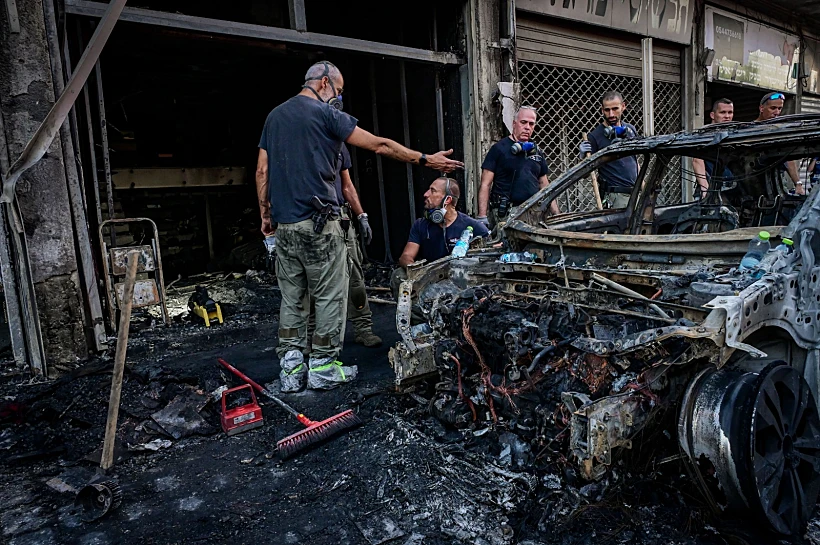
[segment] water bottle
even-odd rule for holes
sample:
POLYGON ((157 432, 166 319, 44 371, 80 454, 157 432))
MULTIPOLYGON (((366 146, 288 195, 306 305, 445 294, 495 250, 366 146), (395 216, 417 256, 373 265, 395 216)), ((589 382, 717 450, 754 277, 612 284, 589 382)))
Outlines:
POLYGON ((265 246, 267 250, 268 254, 272 254, 275 252, 276 244, 276 239, 275 235, 267 235, 264 240, 265 246))
POLYGON ((537 256, 529 252, 520 252, 518 253, 509 253, 503 254, 500 258, 501 263, 535 263, 537 256))
POLYGON ((739 268, 740 271, 747 271, 753 269, 758 265, 765 255, 770 249, 770 241, 769 243, 770 234, 766 231, 760 231, 758 236, 751 240, 749 244, 749 249, 742 259, 739 268))
POLYGON ((793 251, 793 241, 787 238, 783 238, 781 243, 774 249, 768 252, 759 264, 758 268, 765 272, 779 272, 787 265, 786 256, 793 251))
POLYGON ((793 244, 794 244, 793 240, 787 238, 783 238, 781 243, 774 250, 780 252, 784 255, 790 254, 793 250, 793 244))
POLYGON ((470 241, 472 240, 473 236, 473 226, 468 226, 462 233, 453 250, 451 255, 459 258, 465 256, 470 245, 470 241))

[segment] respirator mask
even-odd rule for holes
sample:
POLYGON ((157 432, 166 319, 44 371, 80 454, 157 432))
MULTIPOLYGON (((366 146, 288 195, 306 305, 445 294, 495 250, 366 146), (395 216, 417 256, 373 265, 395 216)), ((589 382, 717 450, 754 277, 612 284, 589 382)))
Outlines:
POLYGON ((439 207, 431 209, 425 209, 424 214, 425 218, 435 224, 443 224, 445 220, 447 198, 451 196, 449 189, 450 185, 449 178, 445 185, 445 194, 439 206, 439 207))
POLYGON ((511 146, 510 150, 513 155, 518 155, 523 153, 528 156, 536 152, 537 148, 534 142, 529 141, 524 142, 516 142, 511 146))
POLYGON ((632 128, 627 126, 606 126, 604 129, 604 136, 613 142, 628 139, 635 138, 636 134, 632 128))
POLYGON ((326 61, 322 61, 324 68, 322 76, 306 79, 305 82, 315 80, 321 81, 324 77, 328 77, 328 81, 335 96, 326 101, 322 99, 318 92, 314 89, 306 84, 301 87, 304 89, 309 89, 320 101, 325 103, 338 110, 343 110, 343 102, 341 93, 337 93, 335 86, 332 80, 329 76, 330 72, 330 63, 326 61))

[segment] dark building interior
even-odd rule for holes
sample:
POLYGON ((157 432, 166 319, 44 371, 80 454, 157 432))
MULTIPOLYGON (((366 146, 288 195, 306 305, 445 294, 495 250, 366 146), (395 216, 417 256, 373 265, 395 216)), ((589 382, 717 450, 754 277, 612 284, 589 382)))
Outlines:
MULTIPOLYGON (((299 92, 306 69, 319 59, 336 63, 345 77, 344 108, 367 130, 405 144, 400 64, 405 70, 409 147, 429 153, 439 150, 436 80, 441 87, 444 145, 462 155, 460 80, 457 67, 379 57, 362 52, 322 48, 119 21, 99 61, 113 193, 114 217, 148 217, 157 223, 167 279, 208 271, 241 270, 263 249, 254 178, 259 137, 269 110, 299 92)), ((463 45, 455 40, 461 7, 423 2, 401 19, 388 17, 393 13, 387 4, 367 1, 337 3, 307 2, 306 16, 308 31, 432 50, 452 51, 463 45)), ((437 173, 413 166, 413 212, 406 165, 385 159, 382 163, 383 197, 380 186, 378 162, 375 153, 351 149, 355 163, 351 173, 374 231, 374 240, 366 249, 369 259, 392 262, 402 252, 414 215, 422 213, 424 192, 437 173)), ((78 101, 76 129, 81 140, 88 215, 95 238, 99 220, 109 218, 98 81, 93 72, 85 96, 78 101)), ((258 25, 288 27, 288 2, 204 2, 132 2, 129 6, 258 25)), ((75 63, 92 34, 97 20, 69 14, 62 27, 75 63)), ((118 245, 139 243, 142 235, 138 227, 117 227, 118 245)))

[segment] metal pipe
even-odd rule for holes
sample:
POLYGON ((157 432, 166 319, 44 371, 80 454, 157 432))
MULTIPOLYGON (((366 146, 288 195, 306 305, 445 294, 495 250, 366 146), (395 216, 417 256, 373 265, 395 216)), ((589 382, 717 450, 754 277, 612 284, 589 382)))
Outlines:
MULTIPOLYGON (((405 62, 399 61, 400 90, 401 94, 402 119, 404 138, 404 145, 409 148, 411 147, 410 136, 409 117, 409 113, 407 93, 405 62)), ((407 183, 411 221, 415 223, 416 217, 415 192, 412 164, 406 162, 407 183)))
MULTIPOLYGON (((428 50, 385 43, 311 32, 301 32, 297 30, 193 16, 148 9, 129 7, 124 10, 120 18, 122 21, 168 28, 190 30, 196 32, 249 38, 260 40, 299 44, 315 48, 351 51, 394 59, 402 59, 438 64, 460 65, 465 61, 456 54, 448 52, 435 52, 428 50)), ((66 14, 93 17, 100 17, 105 9, 105 3, 86 0, 64 0, 66 14)))
MULTIPOLYGON (((103 89, 100 64, 99 59, 95 66, 95 76, 97 92, 99 120, 104 172, 105 176, 107 204, 108 208, 107 219, 115 219, 114 210, 113 187, 110 162, 109 146, 107 131, 107 124, 103 89)), ((110 236, 111 245, 116 247, 116 234, 114 226, 112 224, 110 236)))
POLYGON ((643 132, 645 136, 654 136, 654 74, 653 43, 652 38, 644 38, 642 41, 642 72, 643 94, 643 132))
MULTIPOLYGON (((22 310, 19 289, 18 277, 16 273, 10 237, 15 235, 11 232, 8 205, 0 204, 0 277, 3 287, 3 294, 8 322, 12 351, 15 362, 19 368, 25 367, 27 360, 27 348, 25 336, 25 325, 22 310)), ((6 144, 3 117, 0 112, 0 173, 8 168, 9 163, 6 144)))
POLYGON ((17 181, 22 174, 41 159, 47 151, 73 105, 80 89, 88 78, 93 65, 97 60, 127 0, 111 0, 110 4, 105 8, 105 12, 64 91, 59 97, 24 149, 20 156, 11 167, 4 177, 3 190, 0 202, 12 203, 17 181))
MULTIPOLYGON (((87 130, 90 154, 91 169, 93 182, 93 192, 95 200, 95 211, 97 219, 97 227, 103 222, 102 217, 99 187, 99 181, 95 142, 90 103, 90 92, 88 82, 86 82, 82 89, 87 130)), ((83 41, 81 23, 78 19, 76 26, 78 44, 82 46, 83 41)))
MULTIPOLYGON (((385 261, 391 263, 394 261, 391 253, 385 191, 384 184, 382 158, 377 153, 376 161, 381 211, 385 249, 385 261)), ((370 69, 370 84, 373 124, 373 133, 379 137, 378 110, 377 101, 375 67, 375 63, 371 60, 369 65, 370 69)))
MULTIPOLYGON (((596 281, 616 291, 628 296, 646 301, 650 301, 652 300, 622 285, 596 273, 592 273, 592 278, 596 281)), ((664 319, 671 319, 669 315, 662 310, 658 305, 651 302, 647 305, 664 319)))

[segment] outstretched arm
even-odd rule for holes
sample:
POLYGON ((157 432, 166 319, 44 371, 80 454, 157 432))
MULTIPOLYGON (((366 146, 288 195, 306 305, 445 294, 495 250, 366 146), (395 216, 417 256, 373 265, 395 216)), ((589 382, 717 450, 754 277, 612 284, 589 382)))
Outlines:
MULTIPOLYGON (((405 147, 393 140, 376 136, 360 128, 356 127, 346 141, 349 144, 372 151, 378 154, 401 162, 418 164, 422 153, 405 147)), ((426 166, 434 170, 448 173, 458 169, 464 169, 463 162, 447 158, 454 151, 451 149, 447 151, 440 151, 427 157, 426 166)))

